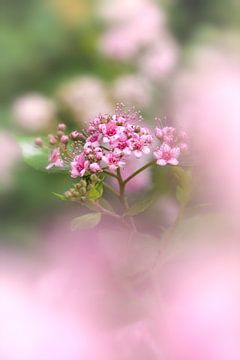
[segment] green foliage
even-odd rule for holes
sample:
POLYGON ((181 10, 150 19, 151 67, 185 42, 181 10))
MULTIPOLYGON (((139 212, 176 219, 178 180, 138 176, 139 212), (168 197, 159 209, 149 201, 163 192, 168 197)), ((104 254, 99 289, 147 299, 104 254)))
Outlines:
POLYGON ((88 191, 87 198, 90 200, 96 200, 102 197, 103 193, 103 182, 101 181, 96 184, 94 186, 93 184, 90 190, 88 191))
POLYGON ((84 230, 91 229, 95 227, 100 223, 101 219, 101 213, 97 212, 99 213, 89 213, 76 218, 72 220, 71 225, 71 227, 72 231, 79 230, 84 230))
POLYGON ((66 201, 66 199, 64 195, 54 192, 51 193, 60 200, 65 201, 66 201))
POLYGON ((183 168, 179 167, 173 167, 172 170, 173 174, 176 179, 178 184, 176 190, 176 197, 179 204, 183 206, 187 205, 190 201, 192 197, 192 174, 190 170, 185 171, 183 168))
POLYGON ((147 209, 153 204, 154 200, 153 196, 149 196, 145 198, 140 200, 134 204, 126 211, 125 215, 128 216, 135 216, 143 212, 147 209))
POLYGON ((49 172, 54 173, 62 173, 68 171, 68 168, 64 167, 65 168, 52 168, 52 169, 48 171, 46 169, 47 164, 48 166, 49 149, 45 148, 37 147, 34 143, 34 138, 28 137, 19 137, 18 140, 19 144, 21 148, 24 161, 31 167, 35 169, 35 170, 49 172))

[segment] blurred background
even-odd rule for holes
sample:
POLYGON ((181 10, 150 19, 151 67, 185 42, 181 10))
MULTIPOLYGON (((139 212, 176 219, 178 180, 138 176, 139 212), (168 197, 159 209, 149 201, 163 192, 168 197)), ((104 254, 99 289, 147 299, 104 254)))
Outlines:
MULTIPOLYGON (((0 5, 0 195, 0 338, 0 358, 4 360, 76 360, 80 359, 141 360, 230 360, 239 360, 240 296, 239 277, 240 147, 240 1, 233 0, 1 0, 0 5), (70 180, 65 176, 37 171, 24 163, 18 141, 22 138, 32 138, 54 132, 58 122, 65 122, 70 129, 82 126, 98 113, 113 111, 117 102, 122 102, 141 111, 148 126, 154 126, 156 117, 160 117, 165 124, 172 124, 187 131, 190 142, 190 157, 185 165, 190 166, 193 174, 193 198, 186 212, 186 217, 173 239, 165 244, 165 238, 140 234, 130 245, 124 229, 99 229, 99 233, 83 234, 70 232, 69 225, 71 219, 82 211, 76 205, 60 202, 51 192, 64 193, 70 186, 70 180)), ((160 234, 175 222, 179 207, 175 198, 175 184, 168 178, 168 170, 156 168, 152 173, 147 171, 137 178, 128 189, 131 198, 147 195, 151 191, 155 192, 155 203, 137 222, 139 231, 160 234)))

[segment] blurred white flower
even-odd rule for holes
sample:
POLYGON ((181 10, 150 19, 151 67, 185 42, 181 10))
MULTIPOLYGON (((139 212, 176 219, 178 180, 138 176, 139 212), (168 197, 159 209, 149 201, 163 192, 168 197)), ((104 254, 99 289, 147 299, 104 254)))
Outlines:
POLYGON ((13 115, 16 123, 23 128, 27 130, 36 132, 46 128, 50 125, 52 120, 54 119, 56 110, 55 105, 51 100, 44 96, 40 94, 35 93, 31 93, 23 96, 17 99, 13 105, 13 115))
POLYGON ((142 108, 147 106, 150 104, 151 100, 152 87, 148 80, 138 75, 126 75, 121 77, 117 78, 113 85, 113 95, 117 102, 122 102, 126 105, 135 105, 142 108))
POLYGON ((60 97, 63 102, 73 113, 78 121, 88 121, 94 116, 99 113, 106 113, 111 111, 112 109, 111 105, 107 98, 106 89, 103 82, 99 79, 95 77, 91 76, 83 76, 71 82, 65 86, 60 90, 60 97))

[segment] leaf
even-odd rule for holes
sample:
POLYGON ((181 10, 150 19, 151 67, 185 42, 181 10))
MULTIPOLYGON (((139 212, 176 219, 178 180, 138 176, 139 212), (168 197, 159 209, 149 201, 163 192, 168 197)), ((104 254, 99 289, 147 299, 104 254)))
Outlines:
POLYGON ((88 193, 88 199, 91 200, 96 200, 102 197, 103 193, 103 186, 102 182, 98 182, 88 193))
POLYGON ((152 204, 154 200, 152 196, 150 197, 148 197, 139 201, 134 204, 126 211, 125 215, 128 216, 135 216, 143 212, 152 205, 152 204))
POLYGON ((82 230, 91 229, 95 227, 100 223, 101 219, 101 213, 89 213, 84 215, 83 215, 72 220, 71 225, 71 230, 73 231, 78 230, 82 230))
POLYGON ((188 202, 189 203, 192 197, 192 175, 191 171, 185 171, 183 168, 179 167, 174 167, 172 170, 174 175, 177 180, 178 184, 176 190, 176 196, 177 200, 180 204, 185 206, 188 202))
POLYGON ((114 213, 115 211, 111 204, 105 199, 103 198, 102 197, 99 201, 100 205, 105 209, 114 213))
POLYGON ((53 192, 51 193, 59 199, 63 201, 66 201, 66 199, 64 195, 62 194, 57 193, 53 192))
POLYGON ((39 171, 43 171, 51 173, 61 173, 65 171, 65 172, 69 170, 67 167, 59 168, 53 168, 50 170, 46 170, 47 164, 48 166, 48 161, 50 150, 46 148, 37 147, 34 142, 35 139, 31 137, 22 137, 18 138, 18 140, 21 149, 24 161, 31 167, 39 171))

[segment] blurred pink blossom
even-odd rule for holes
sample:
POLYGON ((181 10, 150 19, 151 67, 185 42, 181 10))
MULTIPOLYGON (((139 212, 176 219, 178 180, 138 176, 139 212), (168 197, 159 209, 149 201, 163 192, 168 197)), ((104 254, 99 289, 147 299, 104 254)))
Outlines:
POLYGON ((104 84, 101 80, 96 77, 90 76, 83 76, 76 79, 62 87, 59 92, 60 99, 62 100, 63 104, 67 106, 73 113, 78 121, 87 122, 94 116, 99 113, 104 113, 111 112, 112 108, 107 96, 107 92, 104 84))
POLYGON ((239 184, 240 180, 240 167, 235 165, 239 163, 240 159, 240 144, 239 140, 240 128, 240 65, 239 58, 231 54, 216 48, 216 49, 205 46, 195 51, 195 55, 192 60, 191 68, 186 68, 180 72, 173 87, 171 106, 171 114, 176 121, 184 127, 188 133, 192 143, 194 162, 198 165, 196 168, 201 179, 201 185, 198 190, 202 189, 201 193, 210 203, 213 201, 219 205, 222 209, 232 209, 239 210, 240 202, 239 184))
POLYGON ((138 75, 125 75, 117 78, 113 84, 113 95, 116 100, 122 102, 127 105, 134 105, 143 108, 149 105, 151 101, 152 89, 151 85, 147 79, 138 75))
POLYGON ((17 143, 17 142, 10 132, 6 131, 0 131, 0 174, 1 172, 0 181, 0 187, 6 188, 11 187, 11 186, 13 182, 13 173, 21 157, 21 153, 20 148, 17 143))
POLYGON ((125 0, 123 1, 116 1, 105 3, 110 5, 110 10, 108 7, 106 19, 110 26, 109 30, 104 33, 100 39, 99 46, 100 51, 106 55, 117 59, 124 60, 129 59, 136 55, 142 48, 156 40, 163 26, 164 21, 164 17, 161 12, 161 9, 153 1, 141 0, 130 2, 125 0), (119 7, 119 12, 115 10, 119 7))
POLYGON ((161 80, 167 76, 175 69, 178 59, 178 48, 173 38, 170 37, 170 35, 162 35, 158 41, 153 46, 149 47, 147 51, 139 60, 139 66, 142 73, 147 77, 154 81, 158 81, 161 80))
POLYGON ((56 110, 55 105, 51 100, 44 96, 40 94, 31 93, 23 96, 17 99, 13 105, 13 113, 15 121, 18 125, 27 130, 36 132, 47 128, 51 125, 51 121, 54 119, 56 110))

